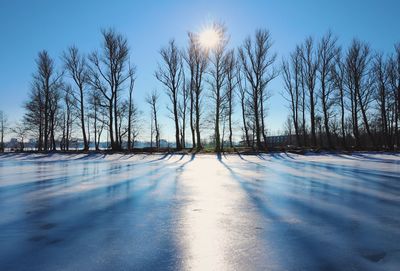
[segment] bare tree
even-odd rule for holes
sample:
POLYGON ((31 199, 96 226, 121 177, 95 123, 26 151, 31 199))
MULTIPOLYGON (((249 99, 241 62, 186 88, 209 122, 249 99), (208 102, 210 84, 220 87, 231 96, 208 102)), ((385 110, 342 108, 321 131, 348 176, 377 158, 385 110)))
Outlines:
POLYGON ((27 126, 27 128, 34 137, 36 137, 36 146, 38 151, 43 151, 44 118, 44 103, 43 92, 40 86, 39 81, 33 80, 29 94, 28 101, 24 105, 25 111, 24 118, 24 122, 27 126))
POLYGON ((186 83, 185 76, 182 85, 182 89, 181 94, 182 92, 182 98, 180 102, 179 103, 179 114, 181 122, 180 125, 181 144, 182 148, 186 148, 186 128, 187 116, 188 104, 190 96, 191 87, 189 82, 186 83))
POLYGON ((393 150, 394 146, 392 140, 391 127, 390 114, 392 110, 393 106, 391 99, 389 88, 389 65, 384 59, 382 54, 377 54, 374 59, 373 64, 373 73, 375 85, 375 98, 377 102, 380 115, 380 128, 384 142, 384 147, 393 150))
POLYGON ((396 104, 396 118, 395 116, 396 122, 397 146, 398 149, 400 145, 400 132, 398 123, 400 120, 400 43, 395 44, 395 52, 396 50, 395 57, 395 62, 394 69, 397 79, 397 84, 392 84, 395 102, 396 104))
POLYGON ((131 130, 131 149, 134 149, 137 137, 138 137, 141 131, 140 127, 141 117, 142 113, 135 104, 134 102, 132 105, 132 109, 131 114, 132 112, 131 121, 132 125, 131 130))
POLYGON ((124 88, 124 86, 130 79, 134 71, 129 64, 129 49, 127 39, 122 35, 117 33, 111 29, 102 31, 103 40, 102 47, 102 53, 94 52, 88 57, 91 63, 89 67, 89 84, 102 95, 106 103, 104 106, 107 108, 108 114, 108 127, 112 150, 120 150, 122 147, 120 140, 119 127, 120 122, 118 113, 121 93, 124 88))
POLYGON ((312 38, 308 37, 305 41, 302 48, 303 68, 305 85, 308 91, 309 103, 310 116, 311 132, 311 144, 314 148, 317 144, 316 137, 316 122, 315 117, 316 119, 315 109, 316 107, 315 90, 317 74, 318 62, 317 56, 314 49, 314 42, 312 38))
POLYGON ((400 114, 400 42, 395 45, 395 54, 391 56, 389 61, 388 68, 389 83, 391 91, 392 102, 394 107, 394 117, 393 115, 394 121, 394 133, 396 146, 399 148, 400 144, 400 132, 399 128, 400 114))
POLYGON ((48 151, 49 131, 49 115, 51 99, 51 94, 50 79, 54 71, 54 62, 48 55, 47 51, 40 52, 37 60, 38 72, 36 78, 42 85, 43 90, 45 98, 44 115, 45 120, 44 123, 44 149, 48 151))
POLYGON ((62 138, 60 144, 61 149, 64 150, 68 151, 69 150, 72 132, 73 118, 73 109, 77 106, 76 103, 76 99, 74 99, 73 95, 73 91, 71 85, 68 84, 64 86, 64 93, 63 97, 64 103, 64 109, 62 113, 62 124, 61 122, 62 130, 62 138))
MULTIPOLYGON (((296 47, 295 51, 290 55, 290 60, 283 60, 282 67, 283 76, 286 94, 284 97, 289 101, 292 120, 287 122, 288 124, 293 124, 295 132, 297 145, 302 145, 300 138, 299 116, 300 104, 301 92, 300 94, 301 82, 301 53, 299 47, 296 47), (288 95, 289 97, 285 96, 288 95)), ((288 129, 292 127, 288 127, 288 129)))
POLYGON ((220 153, 221 149, 221 141, 220 126, 222 110, 223 106, 226 101, 223 94, 223 90, 226 84, 226 47, 228 42, 228 38, 226 32, 226 27, 222 24, 214 24, 213 27, 218 36, 218 44, 215 45, 215 47, 209 49, 209 72, 210 76, 208 81, 211 87, 211 96, 214 101, 215 111, 214 121, 215 151, 220 153))
POLYGON ((136 78, 135 77, 135 68, 131 68, 132 72, 130 78, 129 92, 128 105, 128 125, 128 138, 127 145, 128 150, 131 150, 133 146, 132 141, 133 143, 134 134, 133 136, 134 131, 133 124, 136 111, 136 109, 133 102, 133 92, 136 78))
POLYGON ((238 71, 237 68, 237 62, 235 57, 234 50, 229 50, 226 56, 225 72, 226 74, 226 90, 225 94, 227 106, 228 130, 229 128, 229 140, 230 148, 234 147, 233 146, 233 138, 232 117, 234 112, 233 107, 234 109, 234 99, 235 95, 234 94, 238 83, 237 76, 238 71))
POLYGON ((158 93, 155 89, 153 92, 146 97, 146 102, 150 105, 151 109, 152 120, 151 123, 151 139, 153 136, 153 134, 155 131, 156 148, 160 148, 160 129, 158 121, 158 109, 159 95, 158 93))
POLYGON ((17 149, 21 151, 24 151, 25 145, 25 140, 28 131, 26 126, 22 120, 21 122, 17 122, 15 126, 11 128, 12 133, 14 133, 17 139, 18 144, 17 149))
POLYGON ((373 146, 375 146, 375 142, 371 132, 370 126, 368 121, 367 112, 369 105, 373 99, 370 77, 370 61, 371 63, 370 49, 367 44, 357 40, 353 40, 352 44, 348 50, 346 58, 346 64, 348 85, 350 97, 352 105, 353 118, 354 134, 356 138, 356 145, 360 147, 358 121, 358 112, 361 111, 364 126, 371 141, 373 146))
POLYGON ((33 80, 29 99, 24 106, 26 110, 24 121, 28 126, 28 128, 38 137, 38 151, 44 150, 46 151, 51 149, 55 150, 55 130, 57 122, 56 118, 59 107, 59 90, 62 85, 62 73, 56 73, 53 59, 49 55, 46 50, 39 52, 38 57, 36 60, 37 70, 33 76, 33 80))
POLYGON ((276 59, 276 54, 271 52, 272 42, 270 32, 264 29, 260 29, 256 31, 254 41, 249 37, 245 40, 243 44, 239 49, 239 56, 244 74, 251 87, 251 91, 249 95, 252 102, 252 109, 255 126, 255 134, 257 143, 256 145, 257 149, 261 149, 266 146, 266 140, 264 118, 264 105, 265 99, 269 97, 266 93, 268 83, 275 78, 278 74, 277 70, 272 67, 276 59), (261 135, 264 139, 264 147, 261 142, 261 135))
POLYGON ((80 119, 80 123, 84 145, 83 150, 88 152, 89 148, 89 144, 86 133, 85 118, 85 99, 84 95, 88 81, 88 76, 86 58, 81 54, 79 52, 78 48, 72 45, 63 55, 64 65, 69 75, 75 83, 78 91, 70 93, 74 97, 79 105, 80 119))
POLYGON ((225 144, 225 138, 227 122, 227 115, 228 111, 227 108, 227 104, 224 104, 222 109, 220 118, 221 118, 222 131, 221 136, 221 151, 224 151, 225 144))
POLYGON ((122 144, 123 140, 127 134, 128 132, 128 126, 125 124, 124 120, 128 118, 129 107, 129 103, 127 100, 123 100, 119 105, 117 109, 117 113, 118 131, 118 140, 122 146, 122 144))
MULTIPOLYGON (((55 90, 51 92, 50 97, 49 119, 50 125, 49 123, 50 145, 51 148, 54 152, 56 149, 56 129, 59 125, 59 114, 61 106, 60 103, 61 98, 61 94, 58 88, 55 89, 55 90)), ((60 88, 63 85, 61 84, 60 88)))
POLYGON ((247 119, 247 113, 248 111, 246 106, 247 102, 247 99, 246 94, 248 93, 247 88, 246 80, 243 80, 242 72, 241 67, 239 63, 237 63, 237 70, 238 68, 237 76, 238 94, 240 102, 241 108, 241 114, 243 127, 244 137, 245 142, 247 147, 250 147, 249 127, 247 119))
POLYGON ((331 135, 330 126, 330 118, 332 114, 331 109, 333 102, 331 95, 334 89, 332 79, 331 72, 335 63, 336 56, 338 55, 339 49, 336 44, 337 44, 337 39, 330 31, 320 40, 318 47, 318 71, 320 86, 320 94, 322 109, 324 126, 329 148, 334 148, 334 146, 331 135))
POLYGON ((173 115, 174 122, 175 126, 175 135, 176 149, 181 149, 181 145, 179 133, 178 99, 179 90, 182 82, 183 74, 182 59, 174 40, 171 40, 167 47, 161 49, 160 54, 162 58, 162 63, 158 65, 158 69, 155 73, 155 77, 164 85, 167 90, 167 94, 172 104, 172 108, 169 108, 173 115))
MULTIPOLYGON (((300 71, 301 77, 300 75, 301 81, 300 79, 301 91, 301 123, 302 129, 303 146, 307 146, 308 140, 307 141, 308 134, 307 136, 306 121, 306 89, 304 69, 304 63, 303 59, 302 59, 300 67, 300 71)), ((302 53, 302 48, 298 46, 298 50, 302 53)))
POLYGON ((92 120, 93 125, 94 139, 95 150, 97 151, 100 150, 100 144, 101 136, 105 126, 107 125, 106 121, 106 117, 105 117, 107 113, 105 109, 107 108, 103 107, 102 106, 102 96, 97 95, 97 91, 91 91, 89 97, 89 101, 90 107, 89 116, 92 120))
POLYGON ((201 109, 200 105, 201 101, 202 85, 203 78, 208 64, 207 54, 200 48, 198 39, 198 35, 190 32, 188 34, 189 39, 188 47, 184 56, 190 72, 190 124, 192 136, 192 145, 193 149, 197 148, 198 150, 202 149, 200 134, 200 123, 201 109))
POLYGON ((337 90, 337 100, 339 101, 340 113, 341 132, 342 142, 342 146, 343 148, 347 148, 346 140, 345 123, 345 72, 346 74, 345 67, 345 63, 343 63, 342 57, 340 51, 336 56, 335 62, 335 66, 333 66, 331 71, 334 85, 337 90))
POLYGON ((189 70, 189 74, 190 78, 189 83, 189 99, 190 97, 189 114, 190 127, 192 138, 192 149, 196 148, 196 138, 194 114, 195 114, 195 78, 196 76, 195 71, 196 69, 195 54, 194 50, 196 45, 193 38, 191 37, 194 36, 189 34, 189 40, 187 49, 182 53, 189 70))
POLYGON ((185 55, 185 59, 187 63, 190 70, 190 120, 192 135, 193 148, 200 150, 202 149, 200 126, 201 110, 201 102, 203 87, 203 83, 204 75, 206 71, 208 64, 208 56, 206 52, 200 48, 198 39, 198 35, 190 32, 188 34, 189 40, 189 44, 185 55))

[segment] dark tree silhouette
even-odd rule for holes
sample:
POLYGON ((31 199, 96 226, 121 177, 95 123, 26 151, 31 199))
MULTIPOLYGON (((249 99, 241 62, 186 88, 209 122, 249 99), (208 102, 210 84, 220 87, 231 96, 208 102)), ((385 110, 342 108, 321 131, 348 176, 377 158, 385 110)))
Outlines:
MULTIPOLYGON (((151 140, 153 137, 154 132, 155 134, 156 148, 160 148, 160 129, 158 121, 158 111, 159 95, 158 93, 155 89, 153 92, 146 97, 146 102, 150 105, 151 111, 152 120, 151 125, 151 140)), ((152 146, 152 139, 151 141, 151 148, 152 146)))
POLYGON ((399 147, 400 145, 400 133, 399 129, 400 113, 400 43, 395 44, 395 53, 390 57, 388 67, 388 71, 390 90, 390 95, 392 98, 393 107, 394 114, 393 119, 394 117, 394 133, 396 146, 399 147))
POLYGON ((94 135, 93 134, 95 149, 96 151, 100 150, 100 144, 101 136, 105 126, 107 125, 106 120, 105 121, 107 112, 104 107, 100 106, 105 103, 101 102, 102 96, 99 96, 97 92, 95 91, 91 91, 89 96, 89 100, 90 108, 89 116, 92 120, 93 125, 93 129, 94 135))
POLYGON ((345 63, 343 63, 343 61, 341 53, 339 52, 336 56, 335 62, 335 66, 332 67, 332 75, 334 86, 337 91, 337 92, 336 96, 339 104, 340 110, 340 122, 342 142, 342 147, 346 149, 347 147, 346 141, 345 122, 345 67, 345 63))
POLYGON ((238 83, 237 76, 237 64, 234 52, 234 50, 227 51, 226 58, 225 70, 226 76, 226 90, 225 94, 227 106, 228 127, 229 131, 229 145, 232 149, 233 145, 233 119, 232 121, 234 110, 234 103, 235 91, 238 83))
POLYGON ((62 73, 56 73, 53 59, 49 55, 46 50, 39 52, 38 57, 36 60, 37 70, 33 76, 33 80, 29 99, 24 106, 26 110, 24 117, 24 122, 27 126, 27 128, 37 136, 37 146, 39 151, 43 150, 47 151, 51 149, 56 150, 56 145, 55 140, 56 118, 59 107, 59 91, 62 85, 62 73))
POLYGON ((359 133, 358 120, 358 113, 360 110, 365 128, 373 146, 375 146, 375 142, 371 132, 370 126, 368 121, 367 112, 368 109, 373 97, 370 76, 370 66, 371 58, 370 49, 367 44, 354 39, 348 51, 346 60, 347 68, 347 76, 349 92, 352 105, 353 119, 353 128, 357 146, 361 145, 359 133))
POLYGON ((223 94, 223 90, 226 84, 226 50, 228 39, 226 32, 226 27, 221 24, 214 24, 213 27, 218 36, 219 41, 214 48, 208 49, 207 55, 209 55, 209 82, 211 89, 211 97, 213 100, 215 108, 214 125, 215 147, 216 152, 221 152, 221 135, 220 130, 221 116, 224 105, 226 101, 223 94))
POLYGON ((60 148, 63 150, 67 151, 69 150, 72 133, 72 127, 74 120, 73 111, 76 106, 76 99, 73 98, 73 91, 71 85, 67 84, 64 87, 63 102, 64 100, 64 109, 62 113, 61 128, 62 126, 62 137, 60 143, 60 148))
POLYGON ((193 144, 196 139, 195 145, 194 143, 192 147, 201 150, 202 148, 200 127, 201 107, 201 101, 203 89, 203 81, 204 77, 208 64, 208 57, 206 52, 200 48, 198 39, 198 35, 190 32, 188 34, 189 39, 189 43, 185 57, 185 58, 190 70, 190 87, 191 85, 190 96, 191 103, 190 110, 190 118, 192 134, 192 138, 193 144))
POLYGON ((133 148, 134 134, 134 130, 133 126, 136 112, 137 110, 134 105, 133 100, 133 92, 136 78, 135 77, 135 69, 136 68, 132 67, 129 69, 133 72, 130 75, 129 93, 128 96, 128 121, 127 125, 128 125, 127 131, 128 135, 127 145, 127 149, 130 150, 133 148))
POLYGON ((311 146, 314 147, 317 145, 316 132, 316 118, 315 109, 316 105, 315 92, 318 64, 318 60, 314 48, 314 42, 312 38, 308 37, 305 41, 302 47, 303 69, 303 73, 305 85, 308 91, 309 103, 310 116, 311 132, 311 146))
POLYGON ((238 68, 237 76, 238 94, 240 102, 241 108, 241 113, 242 123, 243 127, 242 128, 244 133, 244 137, 243 137, 247 147, 251 146, 250 142, 249 131, 249 124, 247 118, 248 114, 248 110, 246 104, 248 104, 246 93, 248 93, 247 88, 246 80, 243 80, 243 77, 241 67, 239 63, 237 63, 237 70, 238 68))
POLYGON ((190 89, 191 87, 190 82, 186 82, 185 76, 181 87, 182 98, 179 104, 178 112, 181 121, 180 125, 180 129, 181 143, 182 148, 186 148, 186 128, 187 116, 188 104, 190 96, 190 89))
POLYGON ((251 107, 255 125, 256 149, 264 149, 266 146, 266 139, 264 119, 264 105, 265 101, 269 96, 265 93, 269 82, 275 78, 279 73, 272 67, 276 59, 276 54, 271 52, 272 42, 270 32, 264 29, 258 29, 255 34, 254 41, 249 37, 245 40, 243 44, 239 49, 239 56, 241 63, 243 72, 247 81, 251 87, 251 91, 248 93, 251 100, 251 107), (262 144, 261 137, 264 139, 264 144, 262 144))
POLYGON ((294 127, 296 139, 297 144, 302 145, 300 138, 299 116, 301 92, 300 93, 301 83, 301 64, 302 62, 299 48, 297 47, 295 51, 291 54, 289 60, 282 60, 282 74, 286 93, 287 94, 283 96, 289 101, 292 121, 294 127))
POLYGON ((121 123, 118 112, 120 107, 121 93, 124 88, 124 86, 130 79, 134 71, 129 64, 129 49, 127 40, 125 37, 111 29, 102 31, 103 40, 101 53, 93 52, 89 57, 91 64, 89 67, 89 84, 102 95, 106 103, 104 106, 106 106, 108 113, 108 127, 112 150, 121 150, 122 146, 120 141, 121 137, 119 124, 121 123))
POLYGON ((182 59, 179 50, 176 45, 174 40, 171 40, 167 47, 161 49, 160 54, 162 58, 162 61, 159 65, 158 69, 155 73, 155 77, 165 86, 167 93, 173 107, 168 109, 172 112, 175 126, 175 137, 176 149, 181 149, 181 145, 179 132, 180 132, 179 128, 178 101, 179 90, 183 80, 183 72, 182 59))
POLYGON ((190 127, 192 139, 192 148, 195 149, 196 147, 196 141, 195 114, 195 104, 196 86, 195 82, 196 78, 196 68, 195 55, 196 45, 192 34, 189 33, 189 40, 187 48, 183 53, 183 57, 186 63, 189 70, 189 77, 190 75, 189 84, 189 97, 190 101, 189 110, 189 117, 190 127))
POLYGON ((88 75, 86 59, 83 55, 80 54, 78 48, 74 46, 68 48, 67 52, 64 52, 63 57, 65 68, 72 79, 75 83, 78 90, 77 93, 71 92, 71 96, 75 98, 79 105, 80 117, 80 121, 83 140, 84 145, 83 150, 85 151, 89 150, 89 144, 86 133, 85 116, 85 98, 84 96, 86 88, 88 84, 88 75))
POLYGON ((321 100, 323 119, 324 126, 329 148, 333 150, 334 145, 330 129, 330 119, 333 114, 331 111, 334 102, 331 96, 334 90, 333 83, 333 78, 331 74, 333 68, 335 64, 335 60, 339 52, 339 48, 337 46, 337 39, 330 31, 324 36, 323 36, 318 45, 318 71, 320 87, 319 95, 321 100))

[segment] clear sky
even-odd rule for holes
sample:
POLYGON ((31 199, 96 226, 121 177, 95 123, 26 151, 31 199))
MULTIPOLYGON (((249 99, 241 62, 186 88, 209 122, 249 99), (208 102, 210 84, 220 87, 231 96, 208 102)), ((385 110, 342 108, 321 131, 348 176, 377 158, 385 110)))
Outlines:
MULTIPOLYGON (((27 97, 31 76, 35 69, 34 61, 39 50, 47 49, 61 67, 59 57, 64 49, 74 44, 87 54, 100 46, 100 30, 109 26, 127 36, 132 52, 132 60, 138 67, 136 94, 136 102, 146 115, 150 114, 144 101, 145 93, 155 88, 161 89, 153 75, 159 58, 158 50, 174 37, 180 46, 186 45, 187 31, 196 31, 209 22, 214 20, 225 23, 231 36, 230 45, 233 49, 239 46, 245 37, 253 33, 256 28, 264 27, 270 30, 274 41, 274 49, 278 54, 279 61, 309 34, 318 38, 330 28, 340 39, 340 43, 345 46, 355 37, 369 42, 373 49, 390 53, 395 42, 400 41, 400 1, 392 0, 381 1, 375 0, 327 0, 279 1, 259 0, 191 1, 185 0, 143 1, 115 1, 93 0, 89 1, 67 0, 63 1, 45 0, 0 0, 0 109, 6 112, 12 122, 18 120, 23 114, 22 106, 27 97)), ((274 94, 269 103, 267 126, 272 131, 282 129, 288 111, 280 94, 283 86, 281 79, 277 78, 271 85, 271 89, 274 94)), ((166 106, 167 100, 165 96, 161 100, 163 129, 166 134, 172 122, 167 116, 166 106)))

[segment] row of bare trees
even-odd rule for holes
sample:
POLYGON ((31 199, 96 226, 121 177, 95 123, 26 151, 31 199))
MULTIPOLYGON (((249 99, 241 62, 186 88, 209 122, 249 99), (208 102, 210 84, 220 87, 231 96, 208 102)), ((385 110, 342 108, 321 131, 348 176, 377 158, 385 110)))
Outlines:
POLYGON ((229 38, 226 27, 222 24, 215 24, 211 27, 217 33, 219 42, 213 48, 204 48, 200 42, 197 33, 188 33, 188 44, 186 48, 179 50, 176 45, 174 40, 170 41, 168 45, 160 51, 162 61, 154 76, 164 85, 171 103, 169 108, 175 124, 176 149, 185 148, 185 125, 188 113, 192 143, 192 147, 198 150, 203 148, 203 143, 201 135, 201 127, 211 124, 212 136, 215 146, 215 151, 220 152, 223 148, 224 141, 228 142, 229 147, 233 147, 233 124, 234 106, 238 96, 240 96, 244 136, 244 141, 247 146, 259 149, 266 149, 266 102, 270 96, 268 85, 278 74, 278 70, 274 66, 276 55, 272 50, 272 40, 269 31, 262 29, 256 31, 254 37, 248 37, 237 51, 228 48, 229 38), (202 120, 202 113, 207 113, 207 121, 202 120), (210 108, 207 112, 203 112, 205 107, 210 108), (225 140, 225 134, 227 129, 227 140, 225 140))
MULTIPOLYGON (((288 100, 290 115, 287 125, 290 143, 300 147, 355 148, 382 148, 393 149, 399 145, 400 87, 400 45, 396 45, 394 54, 388 56, 373 52, 367 43, 354 40, 347 49, 340 46, 337 38, 330 31, 317 42, 311 37, 295 47, 292 53, 278 65, 270 32, 265 29, 256 30, 253 36, 247 37, 238 49, 229 47, 229 34, 224 24, 215 24, 211 26, 218 36, 218 44, 209 48, 202 44, 197 33, 188 32, 188 42, 186 48, 179 48, 173 39, 160 50, 160 60, 154 76, 163 88, 168 99, 167 108, 173 122, 176 149, 191 147, 197 150, 202 149, 205 141, 204 130, 211 131, 211 139, 217 152, 235 145, 235 131, 240 133, 242 145, 259 150, 266 150, 268 146, 266 115, 268 111, 267 102, 271 95, 270 82, 280 75, 283 79, 283 96, 288 100)), ((36 60, 37 70, 33 75, 29 100, 25 103, 24 129, 36 137, 38 150, 56 150, 58 141, 60 149, 69 150, 74 131, 79 130, 85 152, 93 141, 96 150, 100 149, 100 143, 106 137, 112 150, 132 149, 139 130, 139 113, 133 98, 136 75, 135 67, 130 61, 130 51, 126 37, 110 29, 102 31, 101 51, 94 51, 87 55, 83 54, 73 45, 62 54, 62 68, 56 69, 54 61, 45 50, 40 52, 36 60)), ((160 148, 161 135, 159 110, 160 94, 155 90, 146 97, 151 113, 151 147, 160 148)))
POLYGON ((130 62, 130 53, 127 38, 111 29, 102 31, 102 43, 100 52, 95 51, 88 55, 81 54, 76 46, 72 46, 62 54, 63 67, 57 71, 53 60, 46 51, 41 51, 36 59, 37 69, 33 76, 29 99, 25 105, 26 112, 24 118, 24 123, 28 131, 37 138, 37 150, 53 150, 57 149, 56 142, 60 142, 60 149, 68 150, 72 135, 72 126, 75 122, 81 131, 84 151, 89 150, 90 135, 93 134, 93 141, 96 149, 100 148, 100 142, 103 130, 107 129, 111 150, 122 150, 124 139, 127 138, 126 148, 131 149, 137 133, 135 122, 138 117, 138 111, 133 101, 133 93, 135 81, 135 68, 130 62), (60 130, 61 138, 57 141, 56 134, 60 130))
POLYGON ((287 59, 283 59, 282 68, 285 90, 285 96, 289 102, 290 114, 289 128, 293 127, 295 138, 295 142, 298 146, 336 148, 382 148, 392 150, 399 145, 400 67, 400 45, 396 45, 394 53, 387 56, 372 51, 367 43, 354 39, 348 48, 342 48, 338 43, 338 39, 329 31, 317 43, 310 36, 301 44, 297 46, 287 59))
MULTIPOLYGON (((272 43, 270 33, 266 30, 258 30, 253 38, 248 37, 237 51, 229 48, 229 38, 226 27, 221 24, 213 24, 213 28, 218 34, 219 43, 214 47, 206 48, 200 43, 198 33, 188 33, 188 44, 186 48, 178 48, 174 39, 160 50, 161 59, 154 76, 162 84, 169 100, 168 106, 175 129, 175 146, 177 150, 187 147, 186 132, 188 125, 191 133, 191 147, 198 150, 202 149, 204 144, 202 132, 208 125, 212 126, 212 137, 216 151, 222 151, 225 140, 233 148, 234 114, 235 101, 240 95, 245 145, 260 149, 266 148, 266 101, 270 96, 267 87, 270 81, 278 75, 278 71, 273 66, 277 55, 271 51, 272 43)), ((73 45, 62 54, 62 68, 56 69, 55 62, 46 51, 41 51, 36 59, 37 71, 34 73, 29 98, 25 105, 26 111, 23 122, 27 131, 36 138, 38 151, 56 150, 58 141, 61 150, 69 150, 74 130, 79 127, 84 151, 89 150, 90 142, 94 142, 95 149, 99 149, 101 140, 106 130, 110 149, 116 151, 125 148, 132 149, 138 133, 137 123, 138 117, 138 110, 133 101, 133 93, 135 81, 135 68, 130 62, 130 51, 126 38, 112 29, 102 31, 101 50, 84 55, 73 45)), ((148 95, 146 102, 151 106, 151 143, 155 134, 156 147, 160 148, 160 125, 158 120, 159 94, 155 92, 148 95)))

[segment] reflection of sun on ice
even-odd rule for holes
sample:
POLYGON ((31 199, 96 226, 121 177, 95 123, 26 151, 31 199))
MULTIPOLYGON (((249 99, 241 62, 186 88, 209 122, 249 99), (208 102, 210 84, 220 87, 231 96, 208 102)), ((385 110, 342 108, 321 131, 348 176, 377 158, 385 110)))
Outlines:
MULTIPOLYGON (((245 253, 239 250, 249 239, 252 247, 256 244, 247 230, 244 238, 243 231, 231 231, 231 228, 238 229, 251 229, 255 224, 250 225, 244 224, 235 224, 238 222, 237 218, 254 223, 254 219, 249 218, 244 219, 240 212, 233 203, 241 203, 247 207, 246 195, 242 190, 237 182, 232 182, 230 172, 224 167, 222 163, 216 163, 207 157, 196 157, 196 163, 188 163, 180 177, 180 181, 183 190, 187 192, 181 200, 186 200, 187 195, 191 198, 186 203, 180 211, 181 218, 179 219, 184 223, 177 236, 184 237, 181 239, 184 253, 183 257, 185 260, 182 266, 184 270, 242 270, 239 265, 235 256, 245 253)), ((246 215, 251 212, 246 211, 246 215)))
POLYGON ((217 47, 220 42, 221 39, 219 31, 214 27, 210 27, 205 29, 199 33, 199 42, 201 46, 205 49, 212 49, 217 47))

